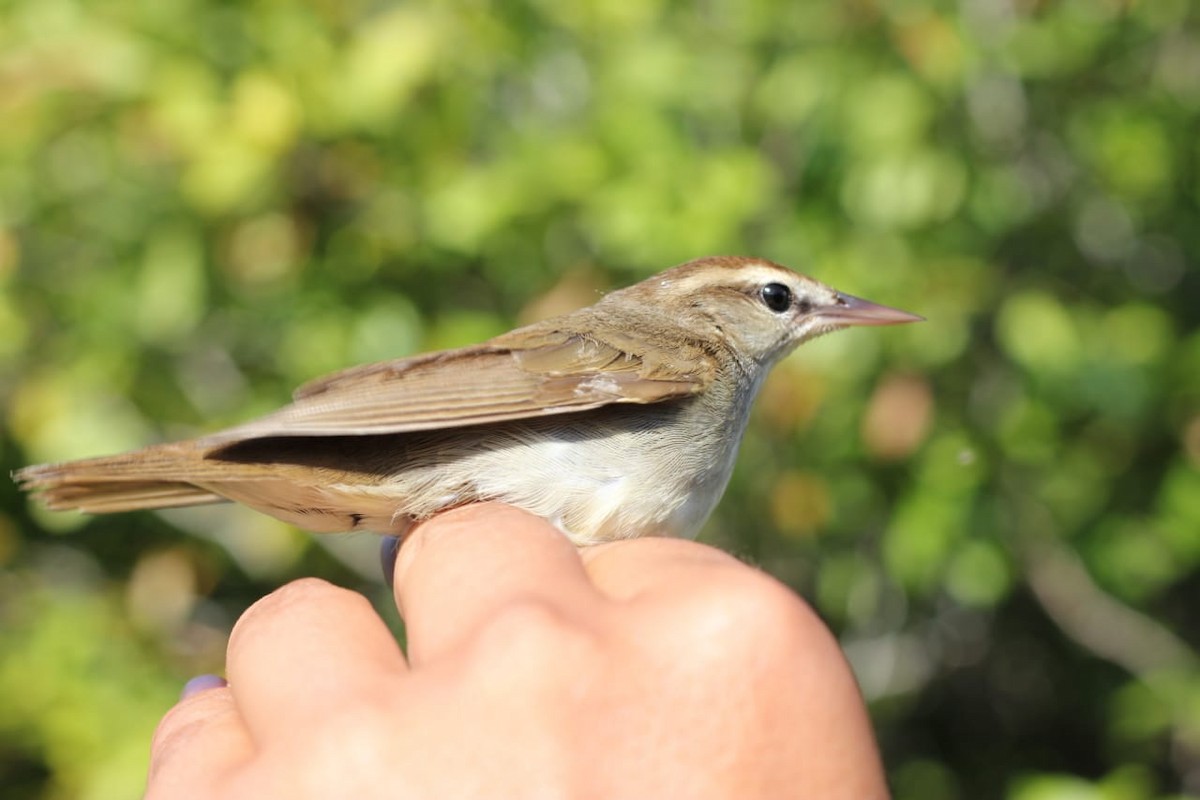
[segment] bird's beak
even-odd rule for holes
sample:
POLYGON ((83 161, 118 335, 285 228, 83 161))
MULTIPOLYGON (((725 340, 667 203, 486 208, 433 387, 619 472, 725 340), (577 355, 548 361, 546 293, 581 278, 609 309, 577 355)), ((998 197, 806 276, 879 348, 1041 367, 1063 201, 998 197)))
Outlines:
POLYGON ((856 326, 876 326, 924 321, 924 317, 875 303, 839 292, 835 304, 816 309, 815 316, 823 322, 839 325, 856 326))

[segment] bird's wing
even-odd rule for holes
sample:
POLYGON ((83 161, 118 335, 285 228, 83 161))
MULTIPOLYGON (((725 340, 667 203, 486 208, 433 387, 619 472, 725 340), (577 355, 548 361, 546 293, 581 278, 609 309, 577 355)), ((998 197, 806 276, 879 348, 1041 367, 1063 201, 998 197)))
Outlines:
POLYGON ((281 436, 330 436, 398 433, 495 422, 582 411, 616 403, 648 404, 695 394, 707 386, 716 370, 713 357, 699 348, 683 348, 668 360, 639 350, 634 340, 605 341, 578 333, 534 326, 470 347, 348 369, 307 384, 297 391, 293 403, 267 416, 213 436, 216 441, 281 436))

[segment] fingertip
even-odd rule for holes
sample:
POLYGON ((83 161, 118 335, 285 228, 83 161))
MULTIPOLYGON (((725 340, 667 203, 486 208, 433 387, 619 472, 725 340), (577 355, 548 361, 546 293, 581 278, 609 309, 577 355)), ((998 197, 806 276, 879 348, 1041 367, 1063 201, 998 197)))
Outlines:
POLYGON ((589 613, 598 597, 588 581, 576 549, 561 531, 542 518, 508 505, 494 502, 469 505, 443 513, 416 527, 401 546, 395 569, 394 598, 406 625, 409 660, 415 666, 430 663, 467 642, 504 610, 516 606, 537 605, 568 617, 589 613))
MULTIPOLYGON (((155 730, 151 743, 146 797, 215 796, 213 785, 242 761, 254 748, 229 689, 209 684, 209 690, 197 691, 184 697, 163 716, 155 730)), ((207 680, 218 676, 199 676, 207 680)))
POLYGON ((257 602, 241 616, 230 635, 226 664, 230 691, 236 697, 248 728, 258 737, 326 716, 360 689, 392 681, 407 669, 399 645, 367 599, 362 594, 313 578, 305 578, 286 584, 257 602))
POLYGON ((451 559, 461 567, 475 568, 474 561, 482 562, 477 566, 498 565, 504 562, 496 557, 514 553, 525 547, 545 548, 576 557, 576 551, 564 534, 544 519, 514 506, 494 501, 465 505, 439 514, 415 526, 399 547, 392 573, 398 602, 414 564, 428 551, 444 556, 449 550, 451 559))
POLYGON ((674 594, 678 584, 704 586, 716 578, 758 572, 725 551, 693 541, 668 537, 644 537, 606 543, 585 548, 580 551, 581 558, 590 578, 601 592, 613 599, 628 600, 644 594, 674 594))

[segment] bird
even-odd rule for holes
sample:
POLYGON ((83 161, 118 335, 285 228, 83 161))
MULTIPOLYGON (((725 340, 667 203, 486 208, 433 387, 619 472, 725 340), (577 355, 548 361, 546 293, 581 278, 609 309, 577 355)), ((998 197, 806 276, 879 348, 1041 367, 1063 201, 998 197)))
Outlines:
POLYGON ((345 369, 299 387, 289 405, 238 426, 188 440, 158 444, 116 455, 26 467, 12 475, 22 488, 35 493, 48 508, 98 514, 235 501, 315 533, 366 531, 402 537, 412 525, 446 509, 478 501, 499 500, 547 519, 579 546, 649 535, 694 538, 726 489, 754 399, 772 366, 802 343, 843 328, 918 322, 923 317, 858 298, 766 259, 739 256, 698 258, 606 295, 590 306, 510 331, 479 344, 345 369))

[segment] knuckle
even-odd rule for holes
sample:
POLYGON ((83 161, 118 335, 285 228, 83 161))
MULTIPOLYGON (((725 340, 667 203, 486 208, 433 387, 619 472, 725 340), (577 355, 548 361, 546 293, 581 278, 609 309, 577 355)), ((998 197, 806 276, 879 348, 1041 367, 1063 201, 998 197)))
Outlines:
POLYGON ((159 723, 153 735, 151 743, 152 764, 172 754, 189 738, 189 734, 194 734, 202 722, 190 709, 177 705, 168 711, 159 723))
POLYGON ((385 702, 375 706, 355 704, 322 718, 319 730, 302 729, 263 752, 263 759, 258 766, 267 774, 281 775, 295 772, 295 766, 301 762, 305 768, 295 776, 303 788, 297 796, 312 797, 372 797, 377 787, 370 785, 381 775, 391 774, 402 756, 393 733, 397 713, 391 705, 385 702))
POLYGON ((368 602, 361 595, 333 585, 323 580, 309 577, 292 581, 258 600, 247 609, 238 620, 230 634, 230 649, 246 634, 246 629, 251 629, 262 621, 281 615, 300 607, 328 602, 331 598, 336 597, 339 602, 362 603, 368 602))
POLYGON ((737 570, 696 588, 679 600, 677 629, 683 636, 690 637, 695 650, 714 660, 742 658, 746 652, 780 656, 794 655, 803 650, 803 642, 809 638, 815 625, 824 631, 823 624, 809 606, 790 590, 764 573, 750 570, 737 570))
MULTIPOLYGON (((336 774, 345 768, 346 753, 354 753, 357 763, 386 765, 391 759, 389 730, 395 725, 394 715, 390 713, 385 702, 377 706, 358 705, 343 709, 323 720, 320 735, 309 737, 310 755, 317 766, 328 766, 330 774, 336 774)), ((316 770, 320 774, 325 770, 316 770)))
POLYGON ((334 592, 343 591, 323 580, 316 578, 306 577, 292 581, 267 595, 251 606, 251 610, 260 609, 272 610, 279 608, 285 608, 296 603, 305 602, 320 595, 334 592))
POLYGON ((567 639, 573 636, 575 627, 562 611, 549 602, 535 598, 521 598, 509 602, 497 610, 481 629, 480 641, 508 653, 519 647, 540 649, 555 646, 560 639, 567 639))
POLYGON ((497 609, 490 619, 482 626, 476 639, 475 656, 484 669, 494 674, 498 671, 505 671, 511 676, 530 675, 543 680, 557 676, 568 676, 588 662, 599 658, 601 644, 596 633, 579 618, 541 598, 517 598, 497 609))
POLYGON ((226 715, 233 713, 227 691, 214 690, 202 693, 177 704, 168 711, 160 721, 151 739, 151 773, 155 772, 164 762, 185 749, 203 733, 209 726, 218 722, 226 715))

